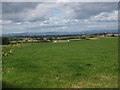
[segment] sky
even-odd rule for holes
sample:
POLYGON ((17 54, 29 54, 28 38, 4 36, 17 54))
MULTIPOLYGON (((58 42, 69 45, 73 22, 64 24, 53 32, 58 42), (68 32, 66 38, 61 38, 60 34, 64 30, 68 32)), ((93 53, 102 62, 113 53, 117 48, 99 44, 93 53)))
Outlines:
POLYGON ((0 16, 2 16, 2 18, 0 21, 0 22, 2 25, 2 33, 5 34, 17 33, 34 32, 76 32, 98 30, 117 30, 118 28, 118 3, 116 2, 2 2, 2 15, 0 12, 0 16))

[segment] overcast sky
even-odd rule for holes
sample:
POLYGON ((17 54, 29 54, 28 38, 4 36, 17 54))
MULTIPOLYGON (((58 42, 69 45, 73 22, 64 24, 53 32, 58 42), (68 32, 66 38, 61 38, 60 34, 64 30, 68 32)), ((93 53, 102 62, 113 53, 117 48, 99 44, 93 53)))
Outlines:
POLYGON ((14 33, 33 32, 54 32, 52 31, 61 32, 77 32, 95 30, 117 30, 118 28, 117 23, 118 25, 118 3, 116 2, 44 2, 40 3, 36 2, 3 2, 2 5, 2 20, 0 20, 0 24, 1 22, 3 25, 3 33, 14 33))

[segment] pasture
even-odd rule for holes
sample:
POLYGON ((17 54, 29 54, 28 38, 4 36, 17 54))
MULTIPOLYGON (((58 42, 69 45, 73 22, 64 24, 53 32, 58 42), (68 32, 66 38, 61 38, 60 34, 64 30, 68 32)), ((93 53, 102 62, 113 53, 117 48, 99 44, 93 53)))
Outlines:
POLYGON ((24 46, 20 47, 14 47, 13 50, 14 51, 12 54, 3 57, 3 88, 55 88, 117 88, 118 86, 118 45, 117 38, 100 38, 102 39, 88 40, 80 40, 68 42, 58 43, 52 43, 48 42, 42 43, 29 43, 24 46))

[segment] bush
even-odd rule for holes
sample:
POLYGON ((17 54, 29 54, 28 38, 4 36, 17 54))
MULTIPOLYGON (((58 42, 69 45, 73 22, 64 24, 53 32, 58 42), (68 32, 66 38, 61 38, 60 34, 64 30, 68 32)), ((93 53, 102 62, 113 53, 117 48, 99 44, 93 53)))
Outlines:
POLYGON ((80 39, 86 39, 86 37, 80 37, 80 39))
POLYGON ((5 37, 2 37, 2 45, 6 45, 10 44, 10 42, 9 38, 5 37))

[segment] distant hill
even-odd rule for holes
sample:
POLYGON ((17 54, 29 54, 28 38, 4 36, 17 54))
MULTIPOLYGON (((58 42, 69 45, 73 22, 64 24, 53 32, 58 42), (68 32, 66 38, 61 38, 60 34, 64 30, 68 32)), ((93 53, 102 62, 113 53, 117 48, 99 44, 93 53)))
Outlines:
POLYGON ((118 33, 118 30, 89 30, 91 31, 86 31, 82 32, 84 31, 78 32, 36 32, 32 33, 34 32, 19 33, 6 34, 2 34, 3 37, 14 37, 27 36, 49 36, 47 35, 51 36, 55 35, 53 36, 58 35, 78 35, 87 34, 91 34, 104 33, 118 33))

